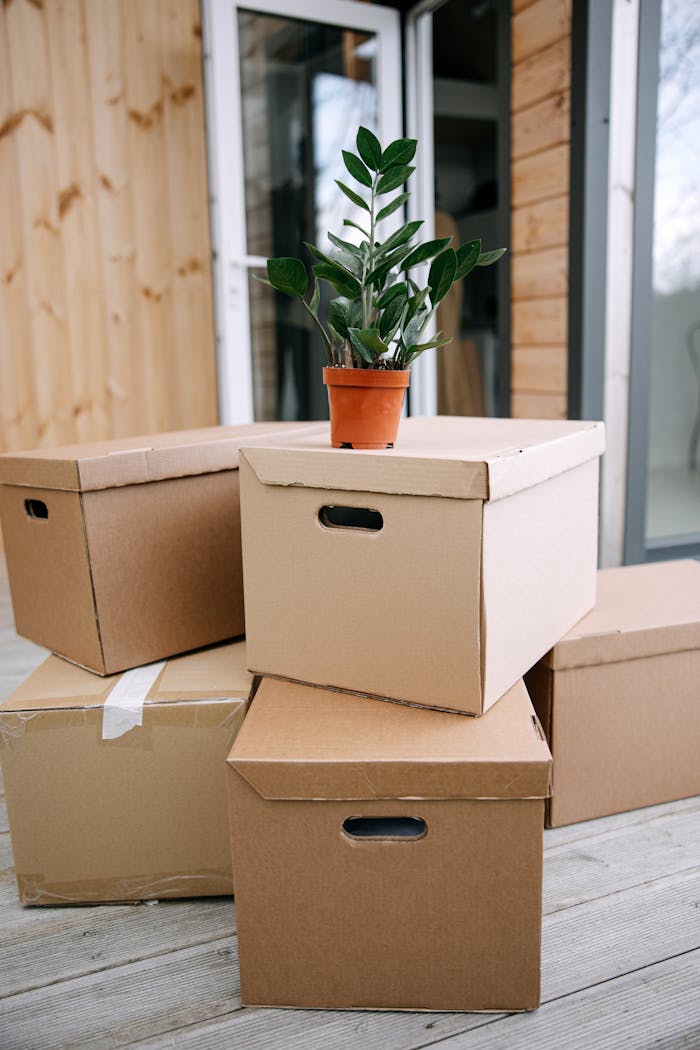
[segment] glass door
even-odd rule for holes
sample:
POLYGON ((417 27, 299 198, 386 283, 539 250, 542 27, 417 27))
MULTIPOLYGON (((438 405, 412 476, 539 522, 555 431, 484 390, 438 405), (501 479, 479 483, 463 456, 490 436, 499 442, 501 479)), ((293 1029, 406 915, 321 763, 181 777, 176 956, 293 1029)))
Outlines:
POLYGON ((220 412, 221 423, 276 419, 293 420, 327 418, 327 401, 322 382, 323 352, 302 308, 253 278, 264 274, 267 257, 301 255, 303 240, 324 248, 326 230, 338 228, 353 206, 339 195, 334 179, 345 179, 340 150, 353 148, 357 126, 366 125, 386 143, 401 136, 402 121, 399 13, 393 10, 352 0, 297 0, 293 6, 280 0, 204 0, 208 133, 210 148, 212 238, 214 243, 220 412))

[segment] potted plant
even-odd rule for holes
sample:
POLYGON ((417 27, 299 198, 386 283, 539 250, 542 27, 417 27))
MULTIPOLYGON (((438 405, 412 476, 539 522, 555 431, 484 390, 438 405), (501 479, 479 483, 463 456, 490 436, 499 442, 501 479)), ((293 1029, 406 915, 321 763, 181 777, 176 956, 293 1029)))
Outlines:
POLYGON ((418 141, 400 138, 383 149, 377 137, 365 127, 359 127, 356 138, 357 154, 343 150, 344 166, 361 188, 360 193, 336 179, 340 191, 367 215, 363 225, 346 218, 343 226, 353 227, 361 236, 358 243, 327 234, 336 251, 331 257, 307 242, 306 247, 315 259, 310 282, 306 266, 299 258, 278 258, 267 260, 268 283, 275 289, 299 300, 321 333, 327 357, 324 378, 329 394, 332 446, 365 449, 394 447, 411 364, 426 350, 441 347, 451 341, 440 334, 429 340, 423 334, 437 307, 454 283, 468 275, 474 268, 492 265, 504 254, 505 249, 482 252, 480 239, 453 249, 450 237, 415 243, 415 238, 423 220, 407 222, 381 242, 377 235, 383 222, 405 204, 410 194, 402 189, 415 169, 411 165, 418 141), (320 282, 327 282, 337 295, 331 300, 325 324, 319 319, 320 282), (426 287, 420 287, 410 272, 431 260, 426 287))

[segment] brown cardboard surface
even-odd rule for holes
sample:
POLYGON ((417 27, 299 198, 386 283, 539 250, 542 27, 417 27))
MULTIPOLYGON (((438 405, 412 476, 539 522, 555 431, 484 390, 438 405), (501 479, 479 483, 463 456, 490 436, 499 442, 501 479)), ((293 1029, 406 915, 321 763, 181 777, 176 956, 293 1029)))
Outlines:
POLYGON ((20 634, 97 673, 109 674, 243 634, 245 629, 242 582, 238 464, 239 447, 277 434, 319 429, 320 424, 279 424, 204 429, 0 457, 0 503, 16 626, 20 634), (27 499, 44 501, 48 517, 33 518, 25 507, 27 499))
POLYGON ((594 609, 570 630, 554 647, 545 659, 548 666, 558 669, 596 664, 686 650, 700 649, 700 561, 680 560, 601 570, 598 574, 598 600, 594 609))
POLYGON ((0 483, 86 492, 106 488, 143 483, 237 468, 240 445, 266 437, 309 427, 321 428, 324 424, 293 424, 272 422, 223 427, 219 426, 48 448, 0 455, 0 483))
POLYGON ((600 456, 604 448, 603 423, 550 420, 524 420, 454 417, 412 417, 402 422, 396 450, 364 451, 329 448, 325 430, 307 431, 276 442, 274 435, 243 453, 262 482, 269 485, 300 485, 305 487, 471 499, 496 500, 512 494, 600 456))
POLYGON ((245 1004, 351 1009, 520 1010, 539 1005, 543 799, 530 797, 481 800, 465 796, 479 793, 478 775, 493 787, 496 765, 521 773, 523 760, 533 768, 521 786, 546 793, 549 754, 538 734, 526 693, 520 685, 480 720, 402 707, 264 679, 228 761, 235 872, 242 999, 245 1004), (347 817, 414 818, 425 821, 426 832, 416 839, 352 839, 343 828, 347 817), (286 794, 287 798, 265 799, 250 783, 286 794), (324 775, 330 766, 341 770, 338 781, 324 775), (356 796, 337 800, 338 789, 356 796), (313 796, 319 791, 332 796, 331 801, 313 796), (392 788, 405 793, 404 798, 391 797, 392 788))
POLYGON ((696 631, 700 618, 700 566, 692 561, 629 567, 598 572, 598 602, 593 613, 584 618, 559 645, 526 675, 526 683, 554 756, 552 797, 548 805, 547 822, 553 827, 700 794, 700 639, 696 631))
POLYGON ((251 680, 243 670, 245 643, 237 642, 169 661, 144 702, 143 723, 114 740, 102 740, 102 705, 119 679, 99 677, 52 656, 0 707, 0 750, 20 898, 23 904, 87 903, 232 893, 232 883, 224 768, 224 761, 244 717, 251 680))
POLYGON ((480 715, 511 687, 594 602, 597 553, 598 456, 603 429, 597 425, 524 421, 463 419, 441 418, 405 420, 398 450, 368 453, 326 448, 324 434, 293 435, 284 443, 271 439, 241 452, 240 470, 248 653, 251 671, 414 704, 480 715), (321 520, 323 506, 366 508, 382 515, 380 531, 326 527, 321 520))

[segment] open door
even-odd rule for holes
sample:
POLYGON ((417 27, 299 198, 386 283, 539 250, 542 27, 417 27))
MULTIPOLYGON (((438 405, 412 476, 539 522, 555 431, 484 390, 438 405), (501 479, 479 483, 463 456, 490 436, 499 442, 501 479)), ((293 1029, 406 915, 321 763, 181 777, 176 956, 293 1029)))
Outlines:
POLYGON ((215 254, 215 291, 220 414, 221 424, 276 419, 327 419, 327 400, 322 381, 323 351, 299 304, 285 301, 252 277, 263 272, 267 257, 299 255, 303 240, 324 246, 327 230, 337 228, 352 206, 339 195, 334 179, 345 178, 340 149, 354 149, 355 129, 364 123, 386 143, 402 135, 400 21, 397 11, 351 0, 296 0, 292 18, 289 4, 279 0, 203 0, 213 245, 215 254))

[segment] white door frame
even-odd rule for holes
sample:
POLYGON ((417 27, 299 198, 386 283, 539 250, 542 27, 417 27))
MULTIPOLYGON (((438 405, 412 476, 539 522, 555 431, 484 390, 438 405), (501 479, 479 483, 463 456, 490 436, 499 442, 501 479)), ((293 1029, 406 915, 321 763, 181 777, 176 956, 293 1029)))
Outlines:
POLYGON ((338 26, 351 30, 376 34, 378 46, 377 71, 378 127, 380 140, 387 142, 402 136, 400 14, 392 9, 353 0, 295 0, 294 6, 281 0, 203 0, 203 35, 209 169, 211 231, 213 251, 214 300, 217 341, 216 348, 220 423, 225 424, 250 422, 254 419, 248 281, 249 268, 264 265, 265 260, 247 254, 240 76, 237 9, 338 26))

